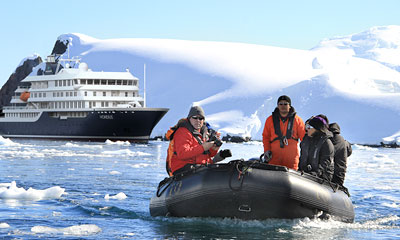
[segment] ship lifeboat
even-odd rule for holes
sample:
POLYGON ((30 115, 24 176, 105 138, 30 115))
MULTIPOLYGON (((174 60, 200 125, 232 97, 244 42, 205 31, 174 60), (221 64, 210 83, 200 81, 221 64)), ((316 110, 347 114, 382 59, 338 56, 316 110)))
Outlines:
POLYGON ((160 184, 155 195, 150 200, 150 215, 155 216, 236 218, 248 220, 260 220, 274 218, 280 219, 309 218, 319 217, 324 219, 329 218, 346 222, 354 222, 354 210, 352 202, 346 189, 342 189, 338 186, 309 174, 292 170, 282 166, 276 166, 254 161, 235 160, 228 163, 214 164, 207 166, 195 167, 190 171, 164 179, 160 184))
POLYGON ((30 92, 24 91, 20 96, 20 100, 25 101, 23 102, 27 102, 27 100, 28 100, 30 96, 30 92))

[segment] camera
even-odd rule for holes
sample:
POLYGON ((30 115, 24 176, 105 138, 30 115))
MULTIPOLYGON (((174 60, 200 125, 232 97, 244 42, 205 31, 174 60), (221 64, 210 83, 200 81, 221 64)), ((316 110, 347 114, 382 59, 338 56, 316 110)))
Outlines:
POLYGON ((210 137, 208 141, 210 141, 208 142, 214 141, 214 144, 218 147, 219 147, 223 144, 221 140, 218 138, 216 133, 218 133, 214 130, 210 131, 210 137))

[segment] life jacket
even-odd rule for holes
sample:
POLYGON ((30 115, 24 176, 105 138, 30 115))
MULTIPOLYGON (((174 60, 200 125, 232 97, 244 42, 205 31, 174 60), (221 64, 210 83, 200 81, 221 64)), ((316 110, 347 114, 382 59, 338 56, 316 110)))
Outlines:
POLYGON ((208 139, 208 131, 207 131, 206 122, 203 126, 199 134, 195 134, 187 118, 183 118, 179 120, 177 124, 170 128, 165 135, 165 139, 166 139, 170 141, 167 151, 166 166, 166 170, 169 176, 172 176, 171 163, 172 155, 177 153, 174 150, 174 142, 175 144, 174 138, 173 138, 176 131, 181 127, 185 127, 192 133, 195 138, 199 143, 199 144, 203 144, 203 142, 202 137, 208 139))
POLYGON ((293 128, 293 124, 296 113, 293 107, 291 107, 290 111, 287 118, 288 123, 287 127, 286 136, 283 136, 282 132, 280 128, 280 116, 279 111, 277 108, 272 114, 272 116, 275 133, 277 137, 271 141, 271 143, 277 140, 281 141, 280 142, 280 146, 282 149, 286 145, 288 145, 288 139, 293 139, 297 141, 299 140, 295 138, 292 138, 293 128))

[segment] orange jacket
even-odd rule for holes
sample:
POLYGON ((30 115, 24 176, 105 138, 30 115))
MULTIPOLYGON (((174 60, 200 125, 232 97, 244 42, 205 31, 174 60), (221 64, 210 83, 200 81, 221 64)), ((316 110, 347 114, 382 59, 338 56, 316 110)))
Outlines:
MULTIPOLYGON (((303 120, 299 116, 295 115, 293 123, 292 138, 288 139, 288 145, 285 145, 282 149, 280 146, 280 141, 278 140, 272 141, 278 137, 275 132, 273 121, 273 117, 271 114, 266 120, 264 127, 263 134, 262 133, 263 138, 264 152, 268 151, 268 150, 272 152, 272 158, 268 164, 285 166, 292 169, 296 170, 298 169, 299 157, 298 140, 302 140, 305 134, 305 126, 303 120)), ((286 137, 287 128, 289 119, 284 122, 279 118, 280 127, 282 135, 286 137)), ((276 113, 279 114, 279 112, 276 113)))
POLYGON ((202 146, 188 129, 184 127, 180 127, 174 134, 174 153, 171 159, 171 167, 172 173, 179 169, 183 167, 187 164, 212 164, 212 157, 216 155, 217 151, 212 148, 205 154, 202 146))

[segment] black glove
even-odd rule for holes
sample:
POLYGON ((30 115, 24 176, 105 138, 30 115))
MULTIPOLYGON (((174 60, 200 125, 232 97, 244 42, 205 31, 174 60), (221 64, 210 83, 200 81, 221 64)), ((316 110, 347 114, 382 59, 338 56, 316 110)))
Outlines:
POLYGON ((216 163, 221 161, 228 157, 231 157, 232 155, 230 150, 228 149, 224 149, 226 150, 220 150, 217 154, 213 159, 213 163, 216 163))
POLYGON ((225 159, 225 158, 233 156, 232 155, 232 154, 230 150, 231 149, 224 149, 226 150, 222 150, 218 153, 222 156, 221 157, 225 159))
POLYGON ((269 150, 264 153, 263 162, 266 163, 267 163, 271 160, 272 156, 272 152, 269 150))

